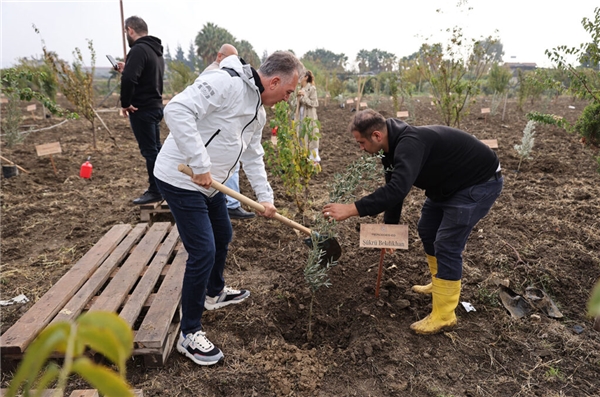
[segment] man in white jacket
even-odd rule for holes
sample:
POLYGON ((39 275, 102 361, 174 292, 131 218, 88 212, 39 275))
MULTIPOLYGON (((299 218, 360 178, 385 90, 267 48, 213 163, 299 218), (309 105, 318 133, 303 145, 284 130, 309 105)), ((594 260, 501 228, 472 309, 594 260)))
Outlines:
POLYGON ((221 61, 220 69, 203 72, 194 83, 173 98, 165 108, 165 121, 170 130, 156 161, 154 173, 158 188, 168 203, 177 225, 182 242, 188 254, 183 282, 181 331, 176 349, 199 365, 214 365, 223 359, 223 353, 209 341, 202 329, 201 319, 204 309, 210 310, 242 302, 251 294, 246 290, 236 290, 226 287, 223 275, 229 244, 232 238, 232 228, 227 209, 225 195, 211 188, 212 180, 224 183, 231 177, 240 161, 259 203, 265 207, 262 216, 273 217, 276 213, 272 188, 268 182, 263 160, 264 152, 261 143, 262 131, 266 121, 266 113, 263 106, 272 106, 281 100, 287 100, 296 87, 299 75, 303 73, 303 66, 291 52, 279 51, 270 55, 257 72, 248 65, 243 65, 237 56, 229 56, 221 61), (191 178, 177 170, 180 163, 189 165, 194 174, 191 178))
MULTIPOLYGON (((255 213, 246 211, 241 207, 241 203, 236 199, 230 196, 226 196, 227 202, 227 206, 230 219, 250 219, 255 217, 255 213)), ((232 45, 227 43, 222 45, 217 54, 215 61, 205 68, 204 71, 213 70, 220 68, 220 62, 227 57, 231 55, 238 55, 238 50, 232 45)), ((238 165, 225 185, 230 188, 239 193, 240 192, 239 185, 239 162, 238 165)))

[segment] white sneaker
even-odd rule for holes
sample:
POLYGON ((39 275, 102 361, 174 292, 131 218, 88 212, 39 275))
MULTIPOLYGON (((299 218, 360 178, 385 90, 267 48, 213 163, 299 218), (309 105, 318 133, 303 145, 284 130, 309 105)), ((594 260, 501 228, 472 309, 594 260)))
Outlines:
POLYGON ((206 366, 213 365, 224 359, 223 353, 210 342, 206 337, 204 331, 199 331, 193 334, 188 334, 184 336, 181 331, 177 345, 177 350, 197 364, 206 366))
POLYGON ((239 303, 243 301, 250 296, 250 291, 246 290, 235 290, 230 288, 226 286, 217 296, 213 297, 206 295, 205 302, 204 306, 206 310, 213 310, 233 304, 239 303))
POLYGON ((319 149, 315 149, 310 152, 309 159, 314 162, 319 163, 320 163, 321 159, 319 155, 319 149))

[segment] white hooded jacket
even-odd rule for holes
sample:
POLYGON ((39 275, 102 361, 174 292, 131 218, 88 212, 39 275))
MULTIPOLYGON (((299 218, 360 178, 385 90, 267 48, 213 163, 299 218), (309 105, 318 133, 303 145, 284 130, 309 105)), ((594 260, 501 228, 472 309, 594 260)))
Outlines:
POLYGON ((155 177, 176 187, 187 190, 197 190, 208 196, 214 195, 216 191, 212 189, 206 189, 192 182, 190 177, 177 170, 180 163, 187 164, 195 174, 210 172, 213 179, 224 184, 233 173, 237 163, 241 161, 242 166, 259 202, 273 202, 273 191, 268 182, 263 160, 264 152, 261 142, 262 131, 266 121, 266 113, 262 105, 259 88, 254 82, 252 71, 249 65, 242 65, 237 56, 229 56, 221 61, 219 69, 204 72, 189 86, 168 103, 164 111, 164 118, 170 132, 162 147, 155 164, 154 173, 155 177), (239 76, 233 76, 223 68, 233 69, 239 76))

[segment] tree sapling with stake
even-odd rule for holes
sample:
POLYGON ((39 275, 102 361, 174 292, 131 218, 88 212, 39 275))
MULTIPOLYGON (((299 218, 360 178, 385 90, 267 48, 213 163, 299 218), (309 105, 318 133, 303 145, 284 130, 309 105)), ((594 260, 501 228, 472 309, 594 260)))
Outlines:
MULTIPOLYGON (((305 280, 309 286, 311 297, 309 308, 309 313, 307 337, 309 341, 312 339, 312 321, 313 305, 316 293, 322 286, 329 287, 331 283, 328 277, 328 271, 337 264, 337 260, 330 260, 324 267, 321 263, 321 259, 326 253, 320 243, 327 238, 331 238, 335 237, 335 233, 336 221, 330 221, 319 214, 316 220, 316 224, 313 230, 315 231, 311 236, 309 245, 311 248, 304 271, 305 280)), ((373 156, 365 154, 356 161, 348 166, 343 174, 334 174, 334 181, 330 186, 329 201, 339 203, 347 203, 355 199, 354 192, 358 186, 374 179, 382 174, 377 169, 378 165, 377 161, 382 155, 373 156)))

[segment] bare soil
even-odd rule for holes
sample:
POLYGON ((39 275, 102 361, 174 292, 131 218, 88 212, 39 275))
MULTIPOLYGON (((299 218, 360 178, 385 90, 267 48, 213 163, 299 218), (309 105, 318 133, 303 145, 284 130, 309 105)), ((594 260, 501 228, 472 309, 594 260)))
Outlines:
MULTIPOLYGON (((538 124, 532 158, 524 161, 517 173, 519 158, 513 146, 521 142, 528 110, 554 113, 574 122, 586 103, 568 97, 526 105, 523 113, 510 100, 502 121, 502 108, 484 118, 478 110, 491 104, 482 97, 460 127, 481 139, 497 139, 505 182, 504 191, 490 213, 475 227, 464 253, 464 276, 461 300, 471 303, 477 311, 467 313, 460 304, 457 309, 458 325, 450 331, 431 336, 417 336, 408 327, 431 312, 431 298, 412 294, 410 285, 428 282, 428 269, 416 229, 424 194, 415 188, 405 202, 402 223, 409 226, 409 249, 385 256, 380 296, 374 298, 380 250, 359 247, 359 224, 381 222, 383 218, 353 218, 340 224, 338 240, 344 250, 338 266, 330 271, 331 286, 317 291, 312 340, 306 338, 310 293, 302 275, 308 252, 301 235, 283 224, 261 218, 233 221, 234 235, 225 275, 229 285, 251 289, 252 295, 246 303, 205 314, 204 325, 210 339, 225 352, 224 365, 202 369, 174 351, 162 369, 148 369, 136 358, 130 360, 127 377, 132 386, 143 390, 145 396, 373 396, 600 396, 600 334, 592 329, 593 319, 586 317, 586 304, 600 273, 600 177, 595 160, 599 150, 582 145, 578 137, 556 127, 538 124), (529 285, 545 290, 565 316, 555 320, 541 313, 513 320, 498 298, 498 280, 505 280, 521 295, 529 285)), ((52 129, 27 134, 25 142, 12 148, 2 147, 2 155, 29 171, 1 181, 1 276, 2 300, 24 293, 32 302, 2 308, 2 333, 7 329, 116 223, 140 223, 140 209, 131 203, 146 188, 145 165, 126 119, 118 116, 113 98, 99 112, 115 140, 97 123, 98 146, 93 150, 89 123, 84 120, 69 121, 52 129), (37 157, 35 145, 59 141, 63 152, 53 156, 57 171, 56 176, 49 157, 37 157), (94 168, 91 180, 79 178, 79 168, 89 155, 94 168)), ((277 178, 271 178, 280 212, 309 227, 328 198, 328 182, 361 154, 346 128, 353 114, 351 109, 322 103, 317 114, 322 124, 321 154, 323 171, 311 181, 307 213, 301 215, 277 178)), ((410 122, 417 125, 442 123, 428 98, 419 98, 410 122)), ((56 125, 60 120, 29 116, 23 122, 39 128, 56 125)), ((390 102, 373 107, 389 117, 395 116, 390 102)), ((10 369, 2 369, 2 388, 13 378, 10 369)), ((254 197, 242 172, 241 192, 254 197)), ((73 377, 70 388, 87 388, 84 382, 73 377)), ((265 140, 271 132, 265 127, 265 140)))

